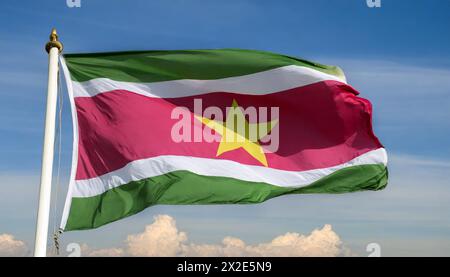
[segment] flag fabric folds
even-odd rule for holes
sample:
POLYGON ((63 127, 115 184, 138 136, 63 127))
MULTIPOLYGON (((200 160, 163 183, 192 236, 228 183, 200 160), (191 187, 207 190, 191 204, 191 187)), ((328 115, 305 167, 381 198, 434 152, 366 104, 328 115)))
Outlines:
POLYGON ((62 230, 91 229, 131 215, 155 204, 202 204, 259 203, 277 196, 296 193, 339 193, 383 189, 387 183, 387 153, 372 131, 372 108, 369 101, 358 96, 358 92, 348 84, 341 69, 283 55, 260 51, 233 49, 214 50, 150 51, 83 54, 66 54, 61 60, 71 101, 74 130, 72 173, 61 225, 62 230))

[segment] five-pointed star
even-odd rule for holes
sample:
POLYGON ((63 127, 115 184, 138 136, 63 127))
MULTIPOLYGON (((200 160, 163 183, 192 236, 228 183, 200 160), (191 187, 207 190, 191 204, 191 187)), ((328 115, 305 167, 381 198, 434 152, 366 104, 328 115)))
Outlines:
POLYGON ((233 100, 233 103, 227 113, 227 117, 225 122, 216 121, 211 119, 195 115, 195 118, 221 135, 221 139, 216 156, 220 156, 223 153, 242 148, 266 167, 268 166, 267 160, 263 149, 258 141, 267 135, 278 122, 278 120, 273 120, 269 122, 259 123, 250 123, 246 120, 245 116, 235 100, 233 100), (245 126, 239 126, 239 122, 243 123, 245 126))

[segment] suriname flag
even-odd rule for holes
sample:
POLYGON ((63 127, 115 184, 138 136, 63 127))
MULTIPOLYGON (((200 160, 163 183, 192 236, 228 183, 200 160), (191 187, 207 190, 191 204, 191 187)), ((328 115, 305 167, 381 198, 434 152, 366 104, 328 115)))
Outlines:
POLYGON ((158 204, 235 204, 258 203, 284 194, 323 193, 337 193, 383 189, 387 183, 387 153, 372 130, 372 107, 368 100, 358 97, 358 92, 348 84, 342 71, 337 67, 324 65, 288 56, 260 51, 233 49, 213 50, 147 51, 64 55, 61 62, 66 78, 72 109, 74 136, 72 173, 61 225, 64 231, 95 228, 139 212, 147 207, 158 204))

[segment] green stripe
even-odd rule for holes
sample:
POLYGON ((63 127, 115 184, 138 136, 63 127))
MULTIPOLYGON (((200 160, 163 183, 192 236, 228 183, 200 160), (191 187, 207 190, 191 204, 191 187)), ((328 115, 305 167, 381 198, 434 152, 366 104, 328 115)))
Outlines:
POLYGON ((364 165, 345 168, 319 180, 308 186, 300 188, 284 188, 262 183, 244 181, 230 178, 203 176, 186 171, 178 171, 163 175, 129 183, 110 190, 98 196, 83 198, 73 198, 65 231, 97 228, 103 225, 137 213, 150 206, 158 204, 238 204, 259 203, 277 196, 288 194, 321 193, 341 193, 365 190, 381 190, 387 185, 387 168, 381 164, 377 165, 364 165))
POLYGON ((219 49, 215 50, 191 50, 120 52, 84 54, 68 54, 64 55, 72 80, 82 82, 97 78, 109 78, 117 81, 138 82, 156 82, 183 79, 192 79, 209 80, 250 74, 289 65, 296 65, 308 67, 326 73, 337 76, 344 79, 344 74, 340 68, 333 66, 327 66, 293 57, 262 51, 235 49, 219 49))

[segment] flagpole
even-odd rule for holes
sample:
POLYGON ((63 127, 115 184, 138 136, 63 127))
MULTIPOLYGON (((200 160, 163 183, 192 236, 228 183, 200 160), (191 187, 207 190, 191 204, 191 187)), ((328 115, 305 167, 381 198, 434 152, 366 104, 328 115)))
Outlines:
POLYGON ((45 257, 46 253, 49 221, 51 198, 51 192, 52 174, 54 151, 55 127, 57 102, 58 80, 58 57, 64 46, 58 41, 58 36, 55 29, 52 29, 50 36, 50 41, 46 44, 45 48, 49 55, 48 83, 47 100, 44 135, 42 162, 40 185, 39 204, 38 208, 34 254, 35 257, 45 257))

